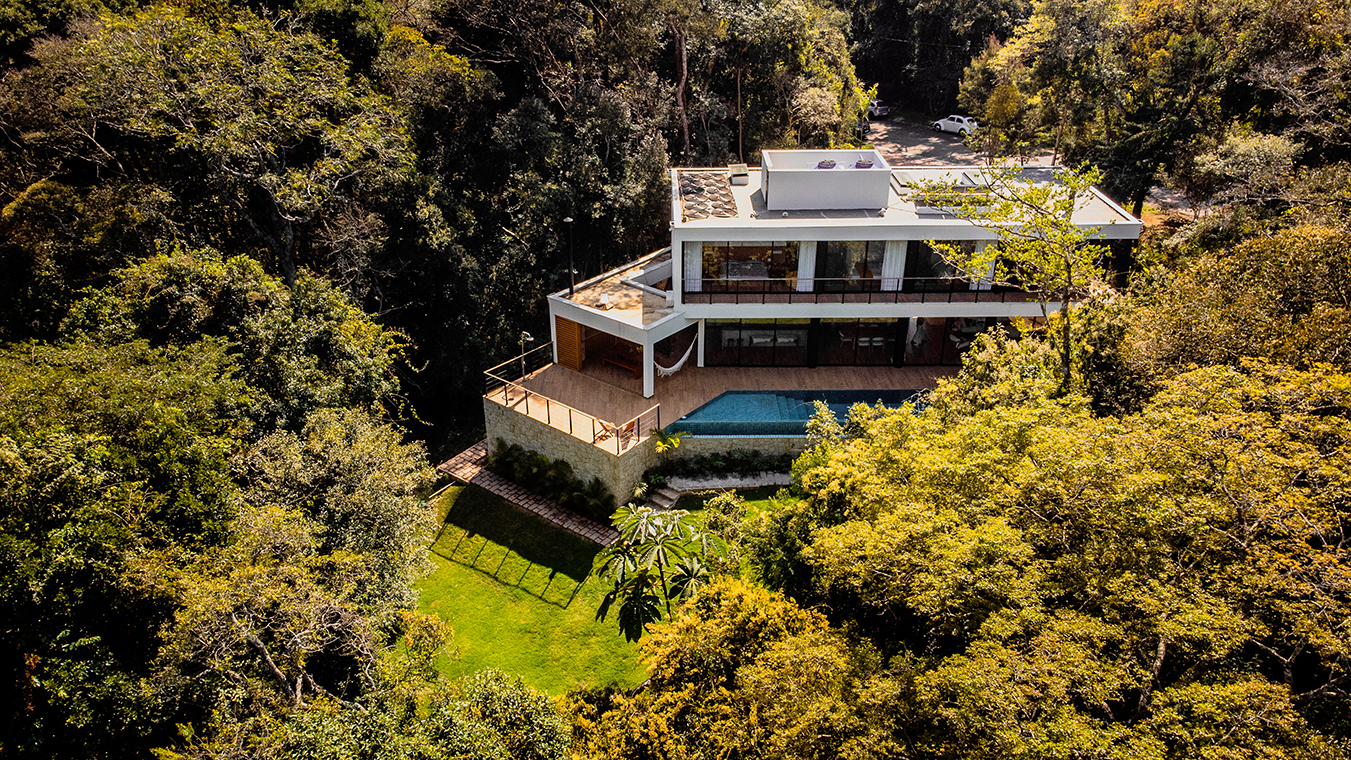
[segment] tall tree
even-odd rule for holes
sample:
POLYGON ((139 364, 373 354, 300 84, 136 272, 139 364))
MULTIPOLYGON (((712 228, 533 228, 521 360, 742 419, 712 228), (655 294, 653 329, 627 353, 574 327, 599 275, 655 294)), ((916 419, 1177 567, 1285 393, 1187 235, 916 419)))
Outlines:
POLYGON ((214 236, 235 235, 260 242, 289 285, 296 281, 298 238, 314 223, 401 179, 411 161, 402 120, 384 101, 347 76, 345 62, 317 39, 304 33, 282 33, 261 19, 245 13, 227 25, 200 20, 172 7, 160 6, 129 17, 106 16, 81 28, 72 40, 46 42, 33 52, 38 65, 12 83, 28 110, 4 117, 12 128, 29 138, 55 174, 87 181, 103 173, 172 187, 180 203, 193 205, 204 233, 214 236), (211 212, 210 204, 220 204, 231 213, 211 212))
POLYGON ((1104 283, 1103 246, 1092 244, 1100 231, 1076 221, 1076 214, 1087 202, 1101 175, 1095 170, 1056 170, 1053 181, 1034 182, 1018 169, 998 167, 981 171, 982 184, 975 188, 935 185, 924 188, 925 204, 946 208, 965 220, 995 232, 998 240, 984 247, 931 242, 931 246, 968 279, 1019 288, 1037 296, 1044 318, 1050 320, 1050 303, 1056 303, 1062 387, 1068 389, 1072 381, 1073 351, 1071 317, 1073 303, 1085 297, 1092 286, 1104 283))
POLYGON ((686 510, 657 510, 647 507, 626 507, 615 512, 613 519, 619 538, 595 556, 593 574, 613 582, 613 587, 606 595, 596 615, 598 620, 605 620, 614 604, 618 604, 620 626, 629 641, 638 641, 650 623, 660 620, 663 605, 668 620, 672 615, 671 602, 691 598, 709 578, 704 560, 726 552, 722 540, 694 523, 686 510))

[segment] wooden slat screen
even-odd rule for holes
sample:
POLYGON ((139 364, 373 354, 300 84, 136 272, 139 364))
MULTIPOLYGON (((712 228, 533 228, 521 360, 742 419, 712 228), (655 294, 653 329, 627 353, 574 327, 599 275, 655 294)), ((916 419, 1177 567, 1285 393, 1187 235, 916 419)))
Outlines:
POLYGON ((581 371, 583 358, 582 347, 582 326, 575 322, 561 317, 556 317, 555 333, 557 341, 558 359, 559 364, 575 371, 581 371))

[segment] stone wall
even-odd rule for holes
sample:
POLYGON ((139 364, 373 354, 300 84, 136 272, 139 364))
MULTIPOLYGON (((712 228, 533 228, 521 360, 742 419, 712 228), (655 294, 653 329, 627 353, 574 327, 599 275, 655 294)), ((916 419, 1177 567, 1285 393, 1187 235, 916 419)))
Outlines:
POLYGON ((489 399, 484 397, 483 401, 487 440, 490 449, 496 446, 496 439, 500 438, 509 444, 516 444, 554 459, 567 461, 578 478, 588 482, 598 477, 610 490, 619 502, 625 501, 642 478, 643 473, 656 462, 655 439, 649 438, 620 455, 612 453, 489 399))
POLYGON ((772 455, 784 454, 799 455, 805 448, 808 440, 804 437, 776 436, 754 437, 688 436, 682 439, 675 456, 687 457, 718 453, 725 453, 735 450, 757 451, 772 455))

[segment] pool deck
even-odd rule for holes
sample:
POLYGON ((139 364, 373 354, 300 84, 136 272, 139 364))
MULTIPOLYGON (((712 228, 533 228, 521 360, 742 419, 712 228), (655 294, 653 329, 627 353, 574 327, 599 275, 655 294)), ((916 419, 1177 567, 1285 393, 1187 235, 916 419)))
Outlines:
POLYGON ((666 426, 728 390, 788 391, 809 390, 893 390, 934 388, 937 378, 956 374, 958 367, 820 367, 816 368, 736 367, 698 368, 691 364, 669 378, 657 377, 654 398, 642 398, 640 381, 635 381, 631 374, 610 366, 587 367, 580 373, 554 364, 532 374, 520 383, 528 389, 585 413, 613 423, 626 422, 659 403, 661 425, 666 426))

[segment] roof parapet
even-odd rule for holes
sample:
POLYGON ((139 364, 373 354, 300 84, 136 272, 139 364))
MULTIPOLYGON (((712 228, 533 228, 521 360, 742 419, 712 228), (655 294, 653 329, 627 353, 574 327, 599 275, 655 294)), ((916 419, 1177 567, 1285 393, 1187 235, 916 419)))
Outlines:
POLYGON ((877 150, 766 150, 762 152, 763 190, 767 209, 771 211, 846 209, 882 209, 888 205, 891 168, 877 150))

